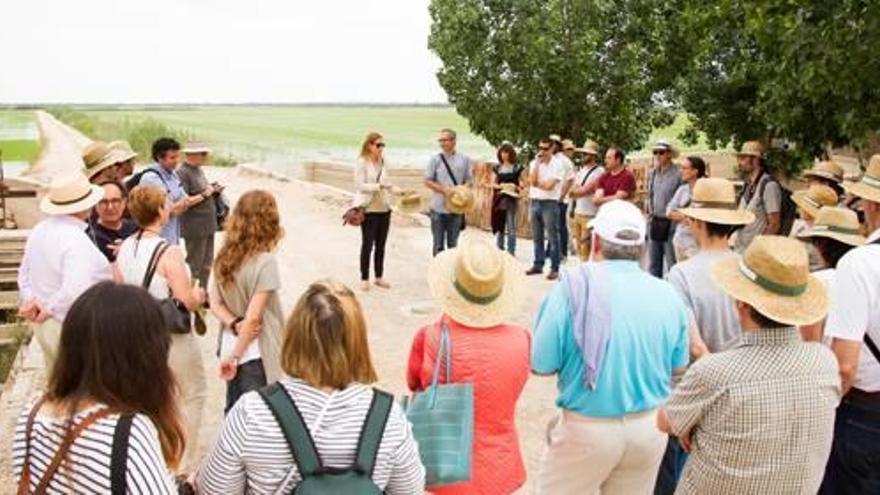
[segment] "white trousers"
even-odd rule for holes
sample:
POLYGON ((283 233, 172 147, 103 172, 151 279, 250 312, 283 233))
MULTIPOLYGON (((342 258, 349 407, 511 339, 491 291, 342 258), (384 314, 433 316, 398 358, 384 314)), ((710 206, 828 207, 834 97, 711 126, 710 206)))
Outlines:
POLYGON ((186 446, 183 458, 178 471, 182 473, 192 473, 198 466, 200 428, 207 394, 206 376, 200 348, 194 334, 192 332, 185 334, 172 334, 172 341, 169 356, 169 365, 178 384, 180 396, 180 407, 186 432, 186 446))
POLYGON ((636 495, 652 493, 661 460, 664 454, 667 436, 656 429, 656 409, 617 418, 586 417, 569 411, 563 411, 551 426, 548 435, 548 445, 544 453, 539 472, 538 493, 547 495, 588 494, 607 494, 636 495))
POLYGON ((51 318, 42 323, 30 323, 34 337, 40 346, 44 356, 46 378, 48 379, 52 372, 53 367, 58 355, 62 324, 54 319, 51 318))

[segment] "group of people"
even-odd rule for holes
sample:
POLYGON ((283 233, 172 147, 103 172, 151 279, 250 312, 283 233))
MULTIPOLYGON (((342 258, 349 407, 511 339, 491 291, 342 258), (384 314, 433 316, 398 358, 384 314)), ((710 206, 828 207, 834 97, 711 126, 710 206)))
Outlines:
MULTIPOLYGON (((211 238, 218 227, 218 184, 210 184, 186 147, 186 161, 197 172, 193 188, 178 167, 180 144, 162 138, 153 145, 154 172, 119 171, 120 153, 94 162, 95 149, 85 154, 86 173, 56 179, 40 206, 48 216, 29 235, 19 279, 23 315, 46 354, 49 377, 45 395, 20 413, 12 456, 21 491, 175 493, 185 486, 203 493, 270 493, 339 485, 392 493, 512 493, 524 485, 526 475, 515 418, 516 405, 530 374, 556 376, 558 413, 549 426, 536 483, 538 493, 870 493, 878 490, 880 435, 880 295, 880 156, 875 156, 858 182, 845 182, 832 161, 807 171, 811 187, 792 196, 801 216, 790 237, 782 236, 781 186, 767 174, 758 144, 745 145, 737 161, 750 178, 741 198, 730 180, 706 177, 707 164, 693 156, 674 166, 674 148, 664 141, 654 146, 656 168, 648 175, 647 212, 630 202, 636 186, 622 150, 609 147, 600 166, 598 145, 590 140, 580 149, 556 136, 540 142, 538 156, 524 172, 511 145, 498 150, 498 205, 505 228, 494 244, 471 237, 459 244, 474 162, 455 150, 455 132, 445 128, 424 175, 432 194, 431 227, 434 246, 426 282, 442 313, 412 339, 406 377, 414 395, 444 384, 470 384, 474 406, 468 477, 459 483, 424 486, 438 467, 436 457, 420 455, 419 432, 405 410, 378 388, 367 335, 369 320, 350 288, 328 279, 311 284, 285 319, 281 306, 282 275, 275 251, 284 234, 275 197, 259 189, 242 194, 223 224, 225 239, 212 262, 177 245, 186 213, 207 202, 214 204, 211 238), (220 324, 218 373, 227 383, 225 420, 206 458, 196 459, 207 378, 191 318, 207 305, 220 324), (526 272, 514 257, 516 198, 527 185, 537 259, 526 272), (528 274, 542 273, 548 256, 554 285, 544 299, 531 330, 510 323, 526 296, 528 274), (569 223, 582 263, 561 272, 561 223, 569 223), (839 190, 860 201, 865 221, 839 202, 839 190), (570 171, 564 158, 582 152, 585 166, 570 171), (652 261, 648 273, 639 265, 646 248, 652 261), (101 185, 88 182, 101 173, 101 185)), ((355 172, 356 202, 362 209, 361 288, 388 287, 383 268, 390 213, 407 196, 385 178, 382 135, 366 137, 355 172)))

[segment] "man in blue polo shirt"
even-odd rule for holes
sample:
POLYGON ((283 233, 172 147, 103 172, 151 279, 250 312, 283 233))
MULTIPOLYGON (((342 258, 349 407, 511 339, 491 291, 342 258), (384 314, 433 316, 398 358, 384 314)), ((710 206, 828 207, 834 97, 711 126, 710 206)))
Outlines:
POLYGON ((688 363, 688 319, 684 303, 670 284, 644 273, 639 267, 645 236, 646 222, 639 210, 627 201, 615 200, 602 206, 592 224, 592 261, 570 270, 546 298, 539 312, 533 339, 531 370, 538 375, 558 375, 560 417, 552 427, 539 474, 538 492, 545 494, 592 493, 647 493, 651 491, 666 444, 666 437, 655 428, 656 409, 669 397, 673 373, 683 373, 688 363))

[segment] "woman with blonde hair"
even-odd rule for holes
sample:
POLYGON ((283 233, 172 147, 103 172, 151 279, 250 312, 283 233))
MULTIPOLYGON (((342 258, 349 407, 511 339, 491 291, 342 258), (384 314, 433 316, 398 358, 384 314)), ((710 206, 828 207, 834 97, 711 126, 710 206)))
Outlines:
MULTIPOLYGON (((157 300, 172 299, 178 307, 193 312, 205 303, 205 290, 193 285, 181 248, 170 244, 161 237, 162 227, 167 223, 170 216, 170 208, 166 200, 166 192, 159 188, 147 185, 134 187, 129 194, 128 207, 140 230, 121 243, 116 261, 123 282, 143 287, 157 300)), ((206 380, 200 348, 190 328, 184 329, 168 328, 171 332, 171 344, 169 356, 169 365, 179 386, 187 439, 191 439, 190 445, 197 445, 206 395, 206 380)), ((196 448, 187 448, 182 465, 182 473, 194 470, 196 463, 196 448)))
POLYGON ((384 152, 385 144, 383 136, 376 132, 369 132, 363 142, 359 157, 354 169, 355 195, 355 205, 363 207, 365 215, 361 226, 362 242, 360 252, 360 266, 362 289, 367 292, 370 288, 370 254, 374 256, 375 285, 382 288, 390 288, 390 284, 384 279, 384 268, 385 246, 390 225, 391 208, 388 195, 389 192, 398 192, 396 188, 389 183, 384 164, 384 152))
MULTIPOLYGON (((376 493, 397 494, 422 493, 425 475, 409 423, 389 394, 368 386, 377 380, 368 345, 366 326, 360 305, 349 288, 333 281, 320 281, 311 285, 300 298, 287 322, 280 364, 285 374, 280 381, 259 391, 244 394, 228 413, 218 440, 197 477, 199 490, 205 493, 290 493, 310 483, 313 490, 331 477, 345 473, 377 487, 376 493), (287 431, 302 432, 288 442, 287 431), (290 414, 275 414, 279 407, 285 407, 290 414), (364 451, 372 462, 362 463, 364 451), (382 413, 378 412, 377 404, 385 404, 382 413), (297 442, 296 438, 310 440, 297 442)), ((351 493, 326 487, 322 492, 351 493)))
POLYGON ((280 349, 283 315, 279 295, 281 280, 278 264, 274 251, 283 235, 277 204, 273 196, 266 191, 255 190, 246 193, 240 198, 227 221, 225 241, 214 262, 214 278, 211 285, 211 311, 223 325, 220 347, 220 375, 227 383, 226 412, 230 409, 243 393, 260 388, 280 378, 280 349))

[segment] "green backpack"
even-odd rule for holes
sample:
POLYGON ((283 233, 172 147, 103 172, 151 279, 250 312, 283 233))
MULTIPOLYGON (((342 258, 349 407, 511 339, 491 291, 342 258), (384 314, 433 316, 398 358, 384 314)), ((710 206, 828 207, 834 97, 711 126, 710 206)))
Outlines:
POLYGON ((302 481, 294 488, 293 493, 297 495, 311 495, 315 494, 328 495, 365 495, 382 494, 383 492, 371 479, 379 447, 393 400, 390 394, 374 389, 373 398, 362 429, 354 464, 344 469, 324 467, 315 448, 314 442, 301 415, 292 398, 280 384, 274 383, 258 391, 271 411, 282 430, 299 471, 302 481))

